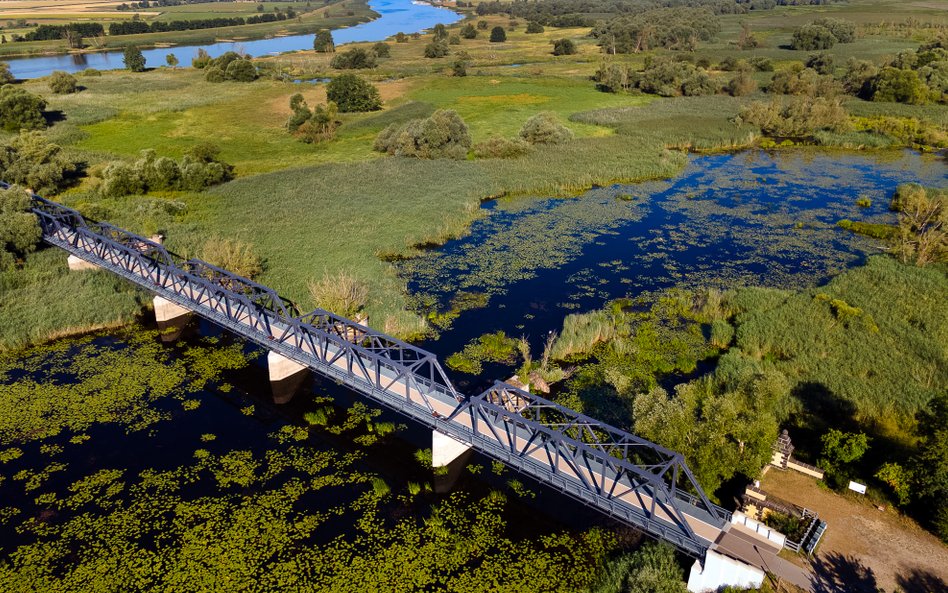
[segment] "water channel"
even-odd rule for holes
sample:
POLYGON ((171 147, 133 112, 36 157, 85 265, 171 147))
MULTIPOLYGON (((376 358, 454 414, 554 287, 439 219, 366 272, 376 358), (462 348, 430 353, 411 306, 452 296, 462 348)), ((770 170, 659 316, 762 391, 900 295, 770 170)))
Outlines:
MULTIPOLYGON (((448 9, 434 6, 417 0, 369 0, 369 6, 380 15, 377 19, 351 27, 334 30, 332 34, 336 45, 353 42, 380 41, 401 32, 407 33, 420 32, 430 28, 439 23, 450 24, 460 19, 460 15, 448 9)), ((254 40, 195 45, 184 45, 142 50, 148 68, 164 67, 166 55, 173 53, 183 65, 189 65, 201 47, 213 58, 229 51, 243 52, 256 57, 312 49, 314 34, 303 34, 254 40)), ((124 68, 122 51, 106 51, 6 59, 14 76, 20 79, 30 79, 49 75, 54 71, 78 72, 90 68, 105 70, 124 68)))

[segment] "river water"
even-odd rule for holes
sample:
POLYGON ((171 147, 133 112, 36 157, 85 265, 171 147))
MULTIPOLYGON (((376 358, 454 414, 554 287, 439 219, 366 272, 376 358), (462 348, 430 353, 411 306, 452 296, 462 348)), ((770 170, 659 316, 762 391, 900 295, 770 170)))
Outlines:
MULTIPOLYGON (((381 16, 372 21, 332 32, 336 45, 353 42, 381 41, 399 32, 410 33, 423 31, 439 23, 452 24, 462 17, 453 11, 414 0, 369 0, 369 6, 381 16)), ((228 51, 240 51, 256 57, 312 49, 314 33, 239 42, 223 42, 201 45, 188 45, 142 50, 148 68, 164 66, 166 55, 173 53, 183 65, 189 65, 201 47, 212 57, 216 57, 228 51)), ((90 68, 105 70, 124 68, 122 51, 99 52, 18 58, 7 60, 13 75, 20 79, 30 79, 49 75, 54 71, 78 72, 90 68)))

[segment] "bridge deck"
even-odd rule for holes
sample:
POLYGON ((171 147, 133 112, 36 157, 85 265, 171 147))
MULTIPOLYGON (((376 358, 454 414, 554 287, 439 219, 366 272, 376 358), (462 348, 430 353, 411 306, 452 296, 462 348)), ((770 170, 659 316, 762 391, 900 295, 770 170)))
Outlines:
POLYGON ((666 540, 689 554, 699 556, 725 533, 730 514, 709 502, 688 470, 681 455, 503 383, 476 397, 459 395, 432 354, 328 312, 318 310, 303 316, 292 314, 292 307, 272 290, 198 260, 182 261, 154 242, 103 223, 88 223, 75 211, 33 195, 34 211, 39 216, 45 241, 124 278, 251 341, 340 382, 378 402, 470 446, 617 519, 666 540), (681 490, 688 486, 695 494, 681 490))

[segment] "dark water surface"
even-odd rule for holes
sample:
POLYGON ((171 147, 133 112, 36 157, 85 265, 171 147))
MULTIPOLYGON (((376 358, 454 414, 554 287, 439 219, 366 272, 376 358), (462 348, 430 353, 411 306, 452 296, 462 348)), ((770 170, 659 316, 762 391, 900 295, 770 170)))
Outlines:
MULTIPOLYGON (((459 14, 447 9, 412 0, 369 0, 369 6, 381 16, 374 20, 351 27, 332 31, 336 45, 353 42, 380 41, 399 32, 410 33, 423 31, 439 23, 450 24, 462 18, 459 14)), ((199 45, 181 45, 165 48, 142 50, 148 68, 155 68, 166 65, 165 57, 172 52, 183 65, 189 65, 200 47, 205 49, 211 57, 216 57, 228 51, 241 51, 256 57, 312 49, 314 34, 303 34, 265 39, 234 42, 222 42, 199 45)), ((21 79, 30 79, 49 75, 54 71, 78 72, 90 68, 105 70, 124 68, 122 51, 99 52, 20 58, 6 60, 14 76, 21 79)))
POLYGON ((794 288, 816 284, 882 250, 882 243, 836 227, 840 218, 886 223, 896 220, 888 207, 893 190, 905 181, 944 187, 948 175, 944 159, 908 151, 881 155, 805 151, 770 154, 760 150, 731 154, 691 157, 685 172, 671 180, 595 189, 573 199, 520 199, 486 203, 487 215, 473 224, 470 234, 424 255, 399 264, 411 291, 445 307, 459 290, 490 295, 488 307, 464 312, 449 329, 425 346, 443 357, 459 350, 470 340, 487 332, 501 330, 512 336, 528 335, 536 347, 549 331, 558 331, 566 314, 596 309, 613 298, 630 297, 675 286, 728 288, 739 284, 794 288), (873 200, 868 209, 855 205, 860 196, 873 200))

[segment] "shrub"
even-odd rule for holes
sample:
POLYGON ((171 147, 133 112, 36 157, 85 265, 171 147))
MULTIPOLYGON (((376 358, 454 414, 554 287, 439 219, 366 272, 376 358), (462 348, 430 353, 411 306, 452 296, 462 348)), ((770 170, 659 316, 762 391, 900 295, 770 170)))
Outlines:
POLYGON ((817 131, 826 130, 839 132, 848 129, 848 115, 839 101, 834 99, 802 97, 795 97, 785 101, 774 99, 769 102, 756 101, 742 109, 737 119, 737 123, 748 123, 758 126, 766 135, 791 138, 803 138, 812 136, 817 131))
POLYGON ((347 318, 352 319, 362 312, 367 302, 369 294, 368 285, 351 274, 345 271, 334 274, 324 273, 320 280, 311 280, 308 285, 309 293, 315 307, 347 318))
POLYGON ((433 59, 445 57, 450 54, 450 49, 447 43, 439 40, 440 41, 434 41, 426 45, 424 52, 424 57, 433 59))
POLYGON ((532 150, 531 145, 523 139, 519 138, 512 139, 501 137, 492 137, 487 140, 474 145, 473 150, 474 155, 478 158, 511 158, 524 155, 532 150))
POLYGON ((378 90, 375 86, 353 74, 343 74, 331 80, 327 87, 327 99, 335 103, 338 107, 339 111, 344 113, 373 111, 381 109, 382 104, 378 90))
POLYGON ((334 41, 331 32, 328 30, 320 30, 315 34, 314 41, 314 51, 322 53, 333 53, 335 50, 334 41))
POLYGON ((45 100, 41 97, 30 93, 21 87, 10 85, 5 85, 0 88, 0 126, 5 130, 14 132, 24 129, 38 129, 46 126, 46 121, 43 114, 46 104, 45 100))
POLYGON ((139 159, 132 163, 118 161, 109 163, 102 172, 102 182, 98 190, 103 196, 116 197, 133 194, 140 194, 149 191, 174 190, 185 190, 198 191, 230 179, 232 175, 232 166, 216 160, 216 147, 198 145, 178 162, 166 157, 158 157, 154 150, 143 150, 139 159))
POLYGON ((769 92, 779 94, 831 97, 835 95, 839 89, 838 84, 832 77, 819 75, 815 70, 805 67, 800 63, 794 63, 788 69, 777 72, 774 76, 768 88, 769 92))
POLYGON ((438 23, 432 28, 433 38, 436 41, 442 41, 446 40, 448 36, 448 32, 446 27, 444 24, 438 23))
POLYGON ((520 131, 520 137, 527 142, 531 144, 558 144, 566 142, 572 139, 573 135, 570 130, 558 122, 554 114, 547 112, 543 112, 533 116, 526 121, 520 131))
POLYGON ((699 8, 690 8, 686 10, 677 7, 642 11, 626 16, 620 16, 594 28, 592 32, 603 52, 608 54, 623 53, 635 53, 660 48, 694 51, 699 41, 709 41, 721 30, 720 20, 710 10, 699 8))
POLYGON ((802 26, 794 31, 791 43, 791 47, 796 50, 812 51, 817 50, 823 50, 832 48, 838 41, 830 29, 823 26, 811 23, 802 26))
POLYGON ((757 83, 748 73, 741 71, 736 74, 728 83, 726 89, 729 94, 736 97, 750 94, 757 90, 757 83))
POLYGON ((478 36, 478 31, 472 23, 468 23, 461 29, 460 34, 464 39, 474 39, 478 36))
POLYGON ((166 54, 166 64, 174 70, 179 65, 179 61, 177 57, 172 53, 166 54))
POLYGON ((224 74, 224 78, 229 81, 240 82, 253 82, 258 76, 256 68, 252 62, 248 59, 239 59, 233 61, 228 65, 224 74))
POLYGON ((34 251, 41 238, 42 234, 36 215, 30 211, 31 201, 24 188, 13 185, 6 189, 0 188, 0 271, 5 270, 13 266, 18 258, 34 251))
POLYGON ((392 124, 380 132, 375 141, 374 149, 391 155, 431 159, 441 158, 464 159, 471 144, 470 132, 462 118, 453 110, 438 110, 428 118, 412 120, 404 124, 392 124))
POLYGON ((206 241, 201 250, 201 256, 204 261, 243 277, 252 279, 263 271, 263 259, 256 253, 252 244, 233 238, 225 238, 217 236, 213 236, 206 241))
POLYGON ((4 62, 0 62, 0 85, 10 84, 15 82, 15 78, 10 70, 9 65, 4 62))
POLYGON ((102 77, 102 72, 94 68, 87 68, 87 69, 80 71, 78 74, 82 76, 91 77, 102 77))
POLYGON ((840 80, 843 90, 850 94, 860 96, 871 96, 871 92, 870 82, 877 76, 879 71, 875 64, 869 61, 859 60, 852 58, 847 61, 846 71, 840 80))
POLYGON ((204 69, 211 62, 211 58, 207 51, 203 48, 199 48, 197 52, 197 56, 192 59, 192 67, 199 69, 204 69))
MULTIPOLYGON (((330 101, 327 105, 318 105, 311 112, 305 102, 298 103, 288 123, 288 127, 291 132, 297 132, 300 139, 307 143, 318 143, 334 139, 341 122, 337 119, 338 113, 338 108, 336 104, 330 101)), ((293 102, 291 99, 291 107, 293 102)))
POLYGON ((497 26, 491 30, 489 41, 495 43, 505 42, 507 38, 506 33, 503 27, 497 26))
POLYGON ((545 29, 541 24, 535 21, 530 21, 527 25, 525 32, 527 34, 537 34, 544 33, 545 29))
POLYGON ((886 67, 870 82, 869 91, 873 101, 897 102, 920 105, 926 103, 929 97, 929 89, 919 77, 917 72, 910 70, 904 70, 891 67, 886 67))
POLYGON ((451 35, 448 39, 448 45, 459 45, 461 44, 461 40, 459 36, 455 35, 451 35))
POLYGON ((720 62, 719 69, 726 72, 743 71, 749 71, 751 68, 750 64, 744 60, 739 60, 733 57, 728 57, 720 62))
POLYGON ((896 236, 896 252, 903 262, 924 266, 931 263, 948 261, 948 190, 927 189, 917 184, 905 184, 898 187, 893 199, 890 208, 898 212, 898 232, 896 236))
POLYGON ((409 37, 402 32, 398 32, 395 36, 395 39, 397 43, 406 43, 409 41, 409 37))
POLYGON ((489 26, 488 22, 484 20, 479 20, 477 24, 477 29, 482 30, 487 30, 489 26))
POLYGON ((705 71, 697 68, 690 63, 664 59, 648 59, 638 81, 638 86, 643 92, 665 96, 683 95, 692 96, 707 94, 713 94, 717 89, 710 77, 705 71))
POLYGON ((552 54, 556 56, 565 55, 573 55, 577 53, 577 48, 574 42, 570 39, 557 39, 552 42, 553 46, 552 54))
POLYGON ((141 51, 136 46, 129 46, 125 48, 123 55, 123 63, 127 69, 133 72, 141 72, 145 70, 146 61, 141 51))
POLYGON ((821 75, 828 75, 833 73, 834 69, 834 60, 832 56, 824 52, 810 55, 805 63, 806 68, 809 68, 821 75))
POLYGON ((356 48, 338 54, 333 57, 330 64, 332 68, 339 69, 360 69, 375 68, 377 64, 375 54, 360 48, 356 48))
POLYGON ((386 43, 382 42, 378 42, 373 45, 372 51, 377 58, 386 58, 390 57, 391 52, 390 45, 386 43))
POLYGON ((856 25, 848 21, 828 17, 818 19, 812 24, 828 29, 833 35, 839 43, 851 43, 855 41, 856 35, 856 25))
POLYGON ((635 71, 630 67, 615 63, 603 65, 595 74, 592 79, 597 83, 597 88, 604 92, 627 92, 638 87, 641 77, 639 73, 635 71))
POLYGON ((467 76, 467 71, 468 61, 462 57, 458 57, 452 65, 452 72, 454 76, 461 77, 467 76))
POLYGON ((216 66, 209 66, 205 68, 205 78, 207 82, 216 83, 221 83, 226 80, 225 73, 220 67, 216 66))
POLYGON ((754 57, 749 60, 749 64, 758 72, 773 72, 774 70, 773 62, 769 58, 761 57, 754 57))
POLYGON ((56 94, 69 94, 77 92, 78 88, 77 81, 75 77, 65 72, 59 71, 54 71, 50 77, 49 84, 50 90, 56 94))
POLYGON ((7 182, 25 186, 40 194, 49 194, 56 193, 74 181, 79 169, 79 162, 65 155, 59 146, 48 141, 44 135, 36 131, 23 131, 0 146, 0 178, 7 182))

